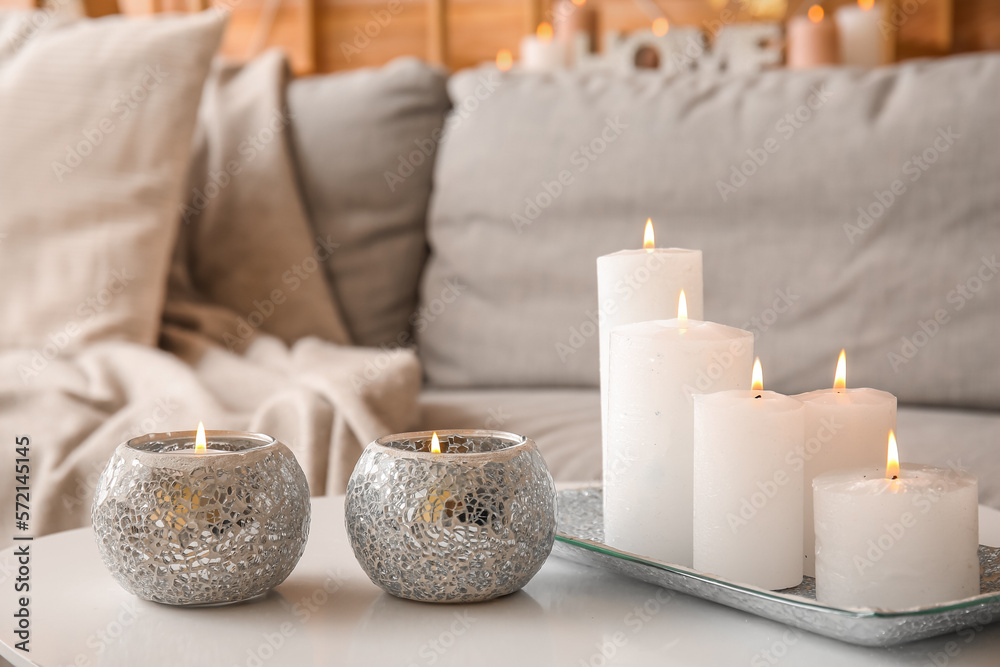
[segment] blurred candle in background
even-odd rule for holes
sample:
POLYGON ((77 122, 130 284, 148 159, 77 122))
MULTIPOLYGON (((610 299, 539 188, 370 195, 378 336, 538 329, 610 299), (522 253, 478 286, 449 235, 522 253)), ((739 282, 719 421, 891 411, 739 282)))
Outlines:
POLYGON ((588 0, 558 0, 553 7, 553 24, 556 42, 561 45, 566 55, 566 63, 571 66, 577 63, 578 55, 592 53, 596 48, 596 13, 588 0))
POLYGON ((496 65, 500 70, 505 72, 510 70, 513 64, 513 57, 511 51, 507 49, 500 49, 496 57, 496 65))
POLYGON ((883 33, 879 26, 879 22, 882 17, 882 5, 876 3, 872 0, 858 0, 857 4, 848 5, 838 9, 835 15, 839 40, 839 52, 841 64, 850 66, 875 67, 888 62, 890 53, 888 35, 883 33))
POLYGON ((529 71, 549 71, 566 66, 566 54, 563 46, 553 39, 553 29, 551 24, 543 22, 538 27, 535 35, 525 35, 520 44, 520 64, 523 69, 529 71))
POLYGON ((837 29, 836 22, 825 16, 823 8, 818 5, 812 5, 805 16, 794 16, 787 24, 787 66, 791 69, 804 69, 821 66, 834 65, 839 62, 837 29))

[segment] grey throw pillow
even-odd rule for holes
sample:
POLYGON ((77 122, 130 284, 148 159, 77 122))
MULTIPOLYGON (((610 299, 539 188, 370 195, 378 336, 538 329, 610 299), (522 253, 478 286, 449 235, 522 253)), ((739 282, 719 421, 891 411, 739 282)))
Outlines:
POLYGON ((289 85, 288 98, 294 120, 291 133, 305 200, 315 232, 339 245, 325 264, 326 273, 354 344, 369 346, 410 344, 411 319, 417 304, 418 281, 426 255, 425 221, 435 157, 449 103, 443 71, 406 57, 381 68, 295 80, 289 85))
MULTIPOLYGON (((429 221, 430 261, 423 283, 423 310, 434 313, 418 336, 421 359, 431 384, 453 386, 598 385, 596 257, 621 248, 640 248, 644 219, 653 216, 657 245, 703 249, 706 319, 754 330, 768 388, 791 393, 831 386, 838 351, 848 349, 848 384, 892 390, 904 402, 1000 407, 1000 264, 1000 187, 1000 140, 995 121, 1000 95, 1000 55, 981 55, 911 63, 868 71, 844 68, 797 72, 781 70, 743 76, 570 73, 551 75, 506 74, 447 137, 438 158, 429 221), (430 311, 456 285, 461 295, 430 311)), ((488 69, 458 73, 450 84, 456 108, 473 98, 488 69)))
POLYGON ((0 346, 26 349, 25 380, 42 371, 52 358, 97 340, 112 339, 151 345, 156 343, 170 257, 178 225, 177 215, 202 86, 224 25, 217 12, 142 20, 120 17, 66 23, 45 11, 0 15, 0 279, 8 288, 0 302, 0 346))

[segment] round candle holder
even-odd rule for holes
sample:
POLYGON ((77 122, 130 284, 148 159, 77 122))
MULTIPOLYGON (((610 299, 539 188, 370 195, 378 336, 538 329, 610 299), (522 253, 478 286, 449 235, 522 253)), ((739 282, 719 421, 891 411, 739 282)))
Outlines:
POLYGON ((289 448, 268 435, 209 430, 207 451, 194 452, 195 431, 144 435, 119 445, 98 482, 92 513, 97 543, 105 564, 120 586, 140 598, 170 605, 207 605, 235 603, 259 597, 286 579, 303 553, 308 536, 310 519, 309 488, 304 474, 289 448))
POLYGON ((523 436, 497 431, 461 430, 438 432, 442 453, 431 452, 431 431, 393 435, 373 441, 362 454, 349 481, 346 500, 346 528, 357 559, 371 580, 390 594, 407 599, 430 602, 472 602, 493 599, 519 590, 537 573, 552 549, 556 526, 554 482, 534 442, 523 436))

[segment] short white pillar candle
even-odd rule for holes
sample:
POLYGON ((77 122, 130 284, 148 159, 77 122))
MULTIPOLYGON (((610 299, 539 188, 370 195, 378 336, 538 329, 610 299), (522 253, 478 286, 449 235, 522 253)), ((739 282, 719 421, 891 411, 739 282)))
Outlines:
POLYGON ((753 333, 727 326, 685 318, 643 322, 617 327, 611 334, 610 352, 609 413, 607 451, 604 461, 604 501, 605 539, 610 546, 665 562, 687 566, 692 566, 693 458, 693 394, 729 389, 749 389, 753 355, 753 333))
POLYGON ((685 292, 688 315, 694 320, 703 320, 703 276, 701 251, 677 248, 656 248, 652 221, 647 219, 642 249, 623 250, 597 258, 601 406, 602 412, 602 453, 606 457, 609 362, 609 350, 611 331, 621 325, 653 320, 665 320, 676 316, 680 292, 685 292))
POLYGON ((792 457, 793 465, 804 469, 805 490, 803 516, 803 573, 808 576, 815 576, 815 541, 812 482, 818 475, 838 469, 861 468, 873 469, 883 465, 885 458, 885 445, 888 432, 896 429, 897 399, 891 393, 869 388, 846 388, 846 353, 842 350, 837 366, 833 388, 804 393, 796 396, 805 405, 805 438, 802 446, 792 457))
POLYGON ((725 391, 694 396, 694 499, 693 564, 695 569, 738 582, 774 590, 795 586, 802 582, 802 526, 803 470, 793 466, 789 456, 802 446, 804 406, 797 400, 762 388, 759 362, 755 362, 753 389, 725 391))
POLYGON ((896 610, 935 605, 974 596, 980 593, 978 549, 978 519, 977 480, 963 471, 912 464, 898 466, 894 438, 890 435, 890 460, 887 468, 832 472, 814 479, 817 600, 831 606, 896 610))

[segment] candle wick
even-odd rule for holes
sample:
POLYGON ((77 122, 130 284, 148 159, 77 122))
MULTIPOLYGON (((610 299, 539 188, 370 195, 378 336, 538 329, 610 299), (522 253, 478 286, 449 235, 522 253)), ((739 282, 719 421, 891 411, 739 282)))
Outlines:
POLYGON ((762 395, 759 394, 755 396, 755 399, 759 399, 762 398, 762 395))
POLYGON ((897 480, 898 478, 897 474, 896 476, 895 474, 892 478, 892 480, 897 480))

